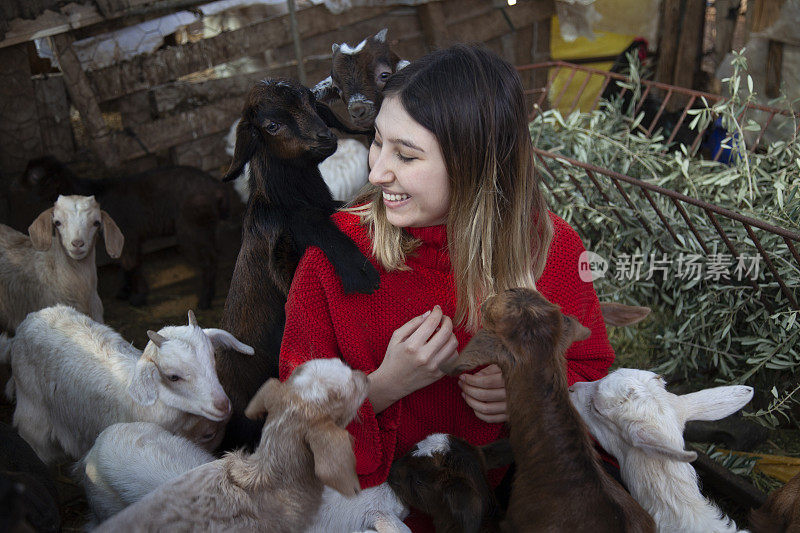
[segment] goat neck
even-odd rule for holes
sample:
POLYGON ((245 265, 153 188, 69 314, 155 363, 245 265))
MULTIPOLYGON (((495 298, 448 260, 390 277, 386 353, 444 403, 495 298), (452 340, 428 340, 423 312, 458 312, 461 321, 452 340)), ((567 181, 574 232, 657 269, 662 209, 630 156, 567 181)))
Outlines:
POLYGON ((234 462, 230 470, 234 483, 248 491, 259 491, 288 486, 305 494, 312 495, 318 492, 317 497, 321 498, 322 484, 313 476, 305 476, 301 473, 314 472, 314 462, 312 454, 303 437, 303 433, 297 430, 299 422, 295 412, 284 411, 268 415, 262 433, 261 441, 253 453, 248 455, 240 450, 229 456, 234 462))
POLYGON ((259 200, 273 207, 279 206, 283 209, 298 207, 314 207, 325 210, 327 214, 332 214, 336 210, 336 205, 327 186, 323 180, 318 167, 318 162, 301 160, 286 160, 271 156, 263 149, 251 161, 251 172, 250 181, 251 199, 259 200))

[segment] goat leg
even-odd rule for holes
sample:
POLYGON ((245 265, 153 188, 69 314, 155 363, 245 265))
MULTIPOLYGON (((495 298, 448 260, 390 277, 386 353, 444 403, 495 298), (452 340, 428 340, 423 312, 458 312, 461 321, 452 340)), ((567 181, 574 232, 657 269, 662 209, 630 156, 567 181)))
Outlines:
POLYGON ((371 294, 379 287, 380 278, 376 269, 361 252, 352 240, 342 233, 326 215, 317 211, 305 210, 300 209, 292 213, 289 227, 294 241, 300 253, 309 246, 316 246, 320 248, 334 267, 336 273, 342 283, 343 289, 346 294, 358 293, 371 294))

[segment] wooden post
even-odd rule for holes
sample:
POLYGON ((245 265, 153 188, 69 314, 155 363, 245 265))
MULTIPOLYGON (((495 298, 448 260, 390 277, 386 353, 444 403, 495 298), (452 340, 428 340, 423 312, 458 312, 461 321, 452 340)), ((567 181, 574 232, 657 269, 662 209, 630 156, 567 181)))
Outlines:
POLYGON ((765 82, 765 95, 769 98, 777 98, 780 94, 782 76, 783 54, 784 43, 777 41, 769 40, 766 65, 765 82))
POLYGON ((675 70, 676 56, 680 34, 681 20, 681 0, 664 0, 663 5, 663 12, 661 28, 661 32, 658 49, 658 62, 655 75, 656 81, 668 84, 673 84, 673 78, 675 70))
MULTIPOLYGON (((677 86, 694 89, 695 77, 700 68, 702 50, 703 32, 705 20, 705 2, 701 0, 687 0, 684 11, 673 77, 673 84, 677 86)), ((687 102, 682 98, 673 96, 667 106, 668 111, 675 111, 681 109, 687 102)))
POLYGON ((444 11, 441 3, 437 1, 419 5, 417 7, 417 12, 427 49, 429 51, 446 47, 450 42, 444 11))
POLYGON ((75 154, 75 144, 66 89, 61 75, 56 74, 33 78, 33 83, 36 97, 42 141, 43 153, 52 155, 62 161, 69 161, 73 159, 75 154))
POLYGON ((741 0, 716 0, 715 4, 716 12, 715 18, 716 34, 714 49, 713 59, 714 68, 716 69, 727 53, 731 50, 735 28, 737 23, 740 8, 741 0))
POLYGON ((51 46, 59 63, 70 98, 80 114, 90 138, 91 147, 98 159, 111 168, 119 166, 120 161, 116 145, 112 141, 111 134, 104 121, 92 87, 85 73, 82 68, 79 60, 71 45, 74 40, 71 34, 62 34, 51 37, 51 46))
POLYGON ((299 80, 302 85, 306 85, 307 83, 301 43, 296 16, 296 8, 294 0, 287 0, 287 4, 289 12, 291 30, 293 41, 295 54, 298 64, 298 74, 299 80))
POLYGON ((29 159, 42 155, 42 142, 34 86, 32 82, 26 42, 0 49, 0 77, 3 81, 0 85, 0 167, 6 179, 23 170, 29 159))

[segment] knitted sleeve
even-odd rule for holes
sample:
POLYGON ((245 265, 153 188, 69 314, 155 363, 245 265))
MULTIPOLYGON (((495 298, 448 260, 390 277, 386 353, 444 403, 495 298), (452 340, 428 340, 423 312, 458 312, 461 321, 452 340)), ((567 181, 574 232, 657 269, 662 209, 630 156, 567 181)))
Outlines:
POLYGON ((586 340, 574 343, 566 352, 568 384, 579 381, 593 381, 606 376, 615 356, 610 344, 600 309, 599 301, 592 282, 582 280, 579 275, 578 265, 579 257, 585 248, 577 232, 564 221, 557 217, 553 216, 555 234, 548 259, 548 266, 557 269, 557 282, 540 289, 546 297, 561 307, 563 313, 574 317, 583 325, 591 330, 591 336, 586 340))
MULTIPOLYGON (((328 293, 324 281, 334 279, 333 268, 320 250, 311 247, 301 260, 295 273, 285 307, 286 321, 279 359, 279 378, 285 381, 298 366, 311 359, 338 357, 354 369, 369 373, 375 369, 364 362, 349 356, 345 347, 340 346, 330 309, 329 297, 336 298, 328 293)), ((383 482, 393 457, 395 436, 400 416, 400 401, 394 404, 379 414, 375 414, 368 398, 361 406, 354 421, 349 424, 347 429, 353 437, 353 446, 356 459, 356 470, 363 489, 383 482)))

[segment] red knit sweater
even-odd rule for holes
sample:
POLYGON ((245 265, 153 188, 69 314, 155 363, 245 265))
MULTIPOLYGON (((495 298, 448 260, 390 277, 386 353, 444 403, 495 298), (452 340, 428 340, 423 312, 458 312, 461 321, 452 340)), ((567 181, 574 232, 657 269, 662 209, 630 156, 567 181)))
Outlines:
MULTIPOLYGON (((371 259, 380 274, 380 288, 371 295, 345 295, 330 263, 318 248, 309 248, 297 267, 286 304, 286 323, 280 355, 280 377, 284 381, 297 366, 312 358, 340 357, 353 368, 369 374, 379 367, 393 332, 414 317, 440 304, 445 315, 455 317, 455 288, 447 247, 445 225, 425 228, 408 228, 409 233, 424 242, 406 261, 411 270, 387 272, 371 259)), ((432 433, 442 432, 456 435, 475 445, 482 445, 507 435, 504 424, 492 424, 480 421, 463 399, 456 378, 446 377, 411 394, 375 415, 369 400, 360 409, 359 418, 347 427, 354 438, 357 473, 364 488, 385 482, 393 459, 404 454, 416 443, 432 433)), ((614 357, 592 283, 582 281, 578 274, 578 257, 584 248, 578 234, 563 220, 552 214, 554 237, 543 274, 537 282, 537 289, 548 299, 593 331, 589 339, 573 344, 566 353, 568 383, 596 380, 606 375, 614 357)), ((338 227, 354 241, 365 255, 371 258, 371 247, 366 227, 359 224, 357 215, 338 213, 333 218, 338 227)), ((472 336, 461 328, 454 328, 460 351, 472 336)))

